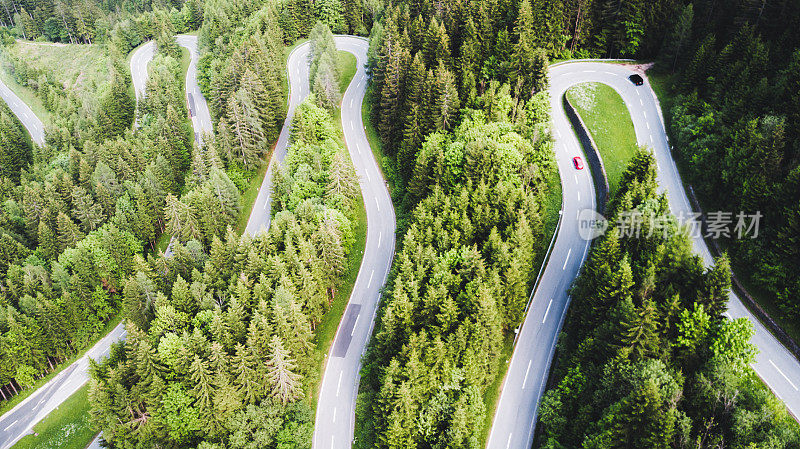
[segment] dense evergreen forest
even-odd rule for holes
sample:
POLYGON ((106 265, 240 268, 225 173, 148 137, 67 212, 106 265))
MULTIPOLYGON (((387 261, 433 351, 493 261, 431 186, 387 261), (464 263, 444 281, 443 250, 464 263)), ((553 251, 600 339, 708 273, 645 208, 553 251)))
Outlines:
POLYGON ((698 193, 707 202, 707 209, 731 212, 733 221, 739 212, 762 214, 758 239, 740 239, 734 235, 723 239, 731 257, 734 269, 778 306, 780 317, 797 329, 800 318, 800 274, 796 268, 800 263, 800 93, 800 3, 789 1, 748 3, 735 6, 719 5, 709 1, 697 1, 683 9, 672 33, 675 43, 662 55, 663 70, 675 71, 673 90, 676 95, 668 115, 676 156, 683 164, 698 193))
POLYGON ((3 286, 0 296, 3 308, 0 318, 0 383, 7 392, 31 385, 41 374, 95 340, 120 307, 122 289, 148 247, 152 247, 164 227, 163 207, 167 193, 179 191, 188 163, 187 148, 191 148, 191 138, 179 86, 178 63, 171 57, 160 55, 153 62, 153 76, 148 86, 147 112, 140 116, 141 127, 134 134, 130 129, 134 116, 134 103, 129 93, 129 75, 122 62, 112 61, 110 87, 101 98, 99 111, 93 111, 77 102, 69 90, 55 83, 44 69, 23 70, 21 65, 15 65, 14 75, 33 87, 30 75, 38 76, 34 89, 57 117, 54 126, 47 130, 47 145, 33 148, 30 165, 15 177, 4 178, 2 219, 3 227, 2 252, 3 286))
POLYGON ((0 25, 9 28, 15 37, 31 40, 44 40, 52 42, 89 44, 106 42, 111 39, 134 39, 137 34, 149 38, 156 34, 151 30, 157 21, 153 13, 157 11, 168 12, 169 22, 180 31, 195 30, 202 24, 203 2, 199 0, 179 0, 163 2, 116 0, 103 1, 89 0, 1 0, 3 8, 0 12, 0 25))
MULTIPOLYGON (((790 0, 654 0, 397 0, 172 1, 0 0, 3 46, 15 45, 14 38, 101 46, 108 59, 108 80, 90 97, 64 86, 55 72, 3 53, 4 63, 17 82, 36 93, 52 116, 44 147, 31 146, 7 108, 0 108, 0 393, 17 391, 95 340, 114 315, 127 318, 128 339, 91 372, 92 421, 114 448, 310 448, 314 420, 308 404, 310 377, 319 375, 309 356, 317 326, 328 309, 352 246, 357 182, 331 113, 340 100, 332 32, 369 36, 370 111, 384 154, 383 172, 393 181, 400 243, 365 364, 359 425, 370 427, 367 444, 382 448, 476 448, 487 421, 484 395, 505 369, 498 361, 505 342, 520 322, 546 240, 544 222, 554 189, 547 72, 551 60, 578 57, 625 57, 656 60, 658 69, 670 73, 675 97, 667 116, 677 155, 704 201, 725 210, 764 213, 760 239, 728 242, 733 267, 750 267, 749 281, 777 298, 786 319, 798 321, 800 251, 800 6, 790 0), (286 113, 286 49, 304 37, 312 37, 311 98, 296 111, 288 158, 274 173, 272 226, 257 238, 242 238, 232 230, 242 212, 242 195, 278 135, 286 113), (175 34, 199 29, 200 57, 198 79, 214 119, 214 137, 193 145, 175 34), (136 111, 125 55, 148 39, 157 42, 144 98, 136 111), (171 258, 157 248, 174 237, 171 258)), ((637 448, 799 448, 798 427, 747 366, 753 355, 748 325, 722 317, 730 283, 727 257, 705 270, 682 233, 628 240, 613 228, 597 245, 573 289, 573 301, 550 388, 541 405, 536 447, 637 448)), ((609 210, 614 215, 635 209, 647 214, 667 214, 665 199, 657 195, 653 157, 644 150, 635 157, 609 210)))
POLYGON ((586 264, 572 288, 572 301, 564 334, 560 339, 552 388, 543 396, 536 447, 552 449, 572 447, 595 448, 794 448, 800 445, 800 429, 781 403, 761 383, 749 366, 757 350, 749 342, 753 327, 744 319, 732 321, 724 317, 730 282, 728 261, 721 258, 713 268, 705 269, 698 255, 693 254, 690 241, 673 220, 667 232, 650 232, 645 224, 636 238, 620 226, 626 213, 639 212, 644 217, 669 215, 666 197, 658 195, 654 157, 647 151, 639 151, 623 175, 620 189, 607 209, 611 227, 593 249, 586 264))
POLYGON ((507 86, 492 86, 491 91, 477 100, 481 109, 464 109, 461 122, 452 132, 438 131, 428 136, 420 148, 407 194, 416 205, 407 218, 407 226, 384 298, 380 319, 369 354, 365 379, 370 389, 368 410, 359 416, 374 426, 374 446, 384 448, 437 447, 476 447, 486 418, 483 393, 499 374, 497 362, 506 335, 519 325, 535 273, 533 260, 543 249, 543 221, 545 198, 548 193, 547 174, 555 170, 549 128, 549 101, 546 92, 538 92, 528 101, 514 101, 507 86))
MULTIPOLYGON (((297 401, 310 393, 303 390, 305 376, 320 375, 308 356, 314 341, 314 329, 329 306, 354 239, 352 222, 358 190, 352 166, 329 113, 307 101, 297 111, 290 150, 276 177, 272 222, 268 232, 252 238, 241 238, 229 229, 223 238, 214 236, 207 254, 197 240, 175 245, 173 258, 150 258, 124 285, 124 301, 129 320, 127 340, 111 359, 94 369, 90 393, 93 421, 104 433, 104 439, 117 448, 173 447, 234 448, 310 447, 313 418, 306 401, 297 401)), ((219 168, 210 168, 209 179, 225 176, 219 168)))

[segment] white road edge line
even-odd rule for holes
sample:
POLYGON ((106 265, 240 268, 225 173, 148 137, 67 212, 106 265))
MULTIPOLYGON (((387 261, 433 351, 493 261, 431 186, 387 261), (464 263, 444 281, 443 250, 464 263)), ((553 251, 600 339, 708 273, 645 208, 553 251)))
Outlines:
POLYGON ((784 377, 784 378, 792 387, 795 391, 798 391, 798 387, 786 376, 780 368, 778 368, 776 364, 770 359, 769 358, 769 363, 777 370, 779 374, 784 377))

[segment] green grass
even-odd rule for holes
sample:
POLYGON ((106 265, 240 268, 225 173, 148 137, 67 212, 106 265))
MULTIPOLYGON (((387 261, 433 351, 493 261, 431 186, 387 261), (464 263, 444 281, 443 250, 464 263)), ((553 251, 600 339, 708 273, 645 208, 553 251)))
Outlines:
POLYGON ((181 67, 181 81, 182 91, 185 92, 185 83, 186 77, 191 60, 191 55, 188 49, 181 46, 179 46, 181 53, 180 63, 181 67))
POLYGON ((239 235, 243 234, 245 230, 251 214, 253 206, 258 195, 260 187, 266 174, 270 159, 274 149, 274 146, 269 152, 263 156, 255 173, 250 179, 247 188, 241 193, 240 202, 242 208, 238 218, 235 230, 239 235))
POLYGON ((38 118, 47 126, 51 124, 51 116, 50 112, 46 110, 43 103, 36 93, 30 88, 19 84, 8 70, 10 69, 10 64, 6 58, 0 52, 0 78, 23 102, 27 104, 38 118))
POLYGON ((356 64, 357 61, 355 56, 351 53, 343 51, 337 51, 337 65, 340 76, 340 92, 344 93, 354 76, 357 69, 356 64))
POLYGON ((6 49, 10 54, 25 60, 32 67, 49 69, 57 82, 76 94, 84 104, 96 105, 99 101, 98 93, 105 90, 109 80, 110 59, 105 49, 97 45, 73 44, 56 45, 44 43, 36 43, 25 41, 19 41, 6 49))
POLYGON ((624 102, 617 92, 608 85, 593 82, 579 84, 569 89, 566 95, 588 128, 597 146, 603 161, 608 178, 612 197, 618 189, 622 174, 625 170, 628 163, 637 150, 637 142, 633 125, 629 112, 624 102))
POLYGON ((97 434, 91 427, 89 417, 90 405, 88 399, 88 384, 81 388, 40 422, 33 427, 35 433, 24 437, 11 448, 16 449, 84 449, 97 434))

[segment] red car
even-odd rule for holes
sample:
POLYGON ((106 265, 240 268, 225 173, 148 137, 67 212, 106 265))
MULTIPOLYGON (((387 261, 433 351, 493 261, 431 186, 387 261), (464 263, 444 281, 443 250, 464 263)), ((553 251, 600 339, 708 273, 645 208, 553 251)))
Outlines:
POLYGON ((581 158, 576 156, 576 157, 573 158, 573 163, 576 169, 579 170, 583 169, 584 167, 583 163, 581 158))

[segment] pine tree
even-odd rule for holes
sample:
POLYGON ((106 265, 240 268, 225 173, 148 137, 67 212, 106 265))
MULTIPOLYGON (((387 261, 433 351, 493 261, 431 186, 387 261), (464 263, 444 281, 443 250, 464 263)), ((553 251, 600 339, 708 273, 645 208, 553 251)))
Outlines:
POLYGON ((460 104, 458 93, 455 82, 455 77, 441 62, 435 73, 436 83, 436 93, 435 106, 434 125, 437 130, 448 130, 456 124, 458 111, 460 104))
POLYGON ((59 242, 56 235, 46 221, 40 220, 38 227, 38 235, 39 247, 42 251, 45 257, 49 260, 55 260, 59 253, 59 242))
POLYGON ((27 137, 21 128, 21 124, 7 112, 7 108, 3 105, 3 109, 0 113, 0 176, 9 178, 16 182, 20 180, 20 171, 30 162, 32 155, 32 151, 27 137))
POLYGON ((257 372, 255 367, 258 365, 258 361, 254 354, 243 345, 237 342, 235 354, 232 360, 232 366, 234 374, 234 381, 244 402, 248 404, 256 404, 263 396, 262 380, 261 373, 257 372))
POLYGON ((545 51, 536 47, 537 37, 532 9, 529 0, 523 0, 520 6, 519 14, 515 25, 514 32, 517 37, 517 43, 514 53, 514 76, 517 92, 524 99, 530 98, 534 93, 546 89, 547 63, 547 56, 545 51))
POLYGON ((241 162, 244 166, 249 168, 255 165, 263 152, 265 144, 265 136, 258 112, 248 92, 240 88, 228 101, 227 110, 229 118, 228 130, 231 140, 229 144, 231 153, 227 156, 231 159, 241 162))
POLYGON ((128 87, 130 83, 130 79, 127 71, 121 70, 117 61, 113 65, 110 75, 111 80, 109 92, 101 99, 100 103, 99 120, 104 130, 104 137, 109 138, 123 134, 124 130, 129 128, 133 122, 135 115, 135 102, 129 91, 128 87))
POLYGON ((284 347, 283 343, 277 335, 272 338, 270 345, 270 356, 268 364, 269 370, 269 379, 272 386, 272 396, 276 398, 281 402, 285 404, 295 400, 302 396, 302 391, 300 383, 300 376, 292 371, 295 369, 294 361, 290 358, 289 353, 284 347))
POLYGON ((56 218, 57 226, 58 240, 60 244, 59 252, 65 250, 63 249, 74 247, 79 241, 83 239, 84 235, 72 219, 63 212, 59 212, 56 218))

